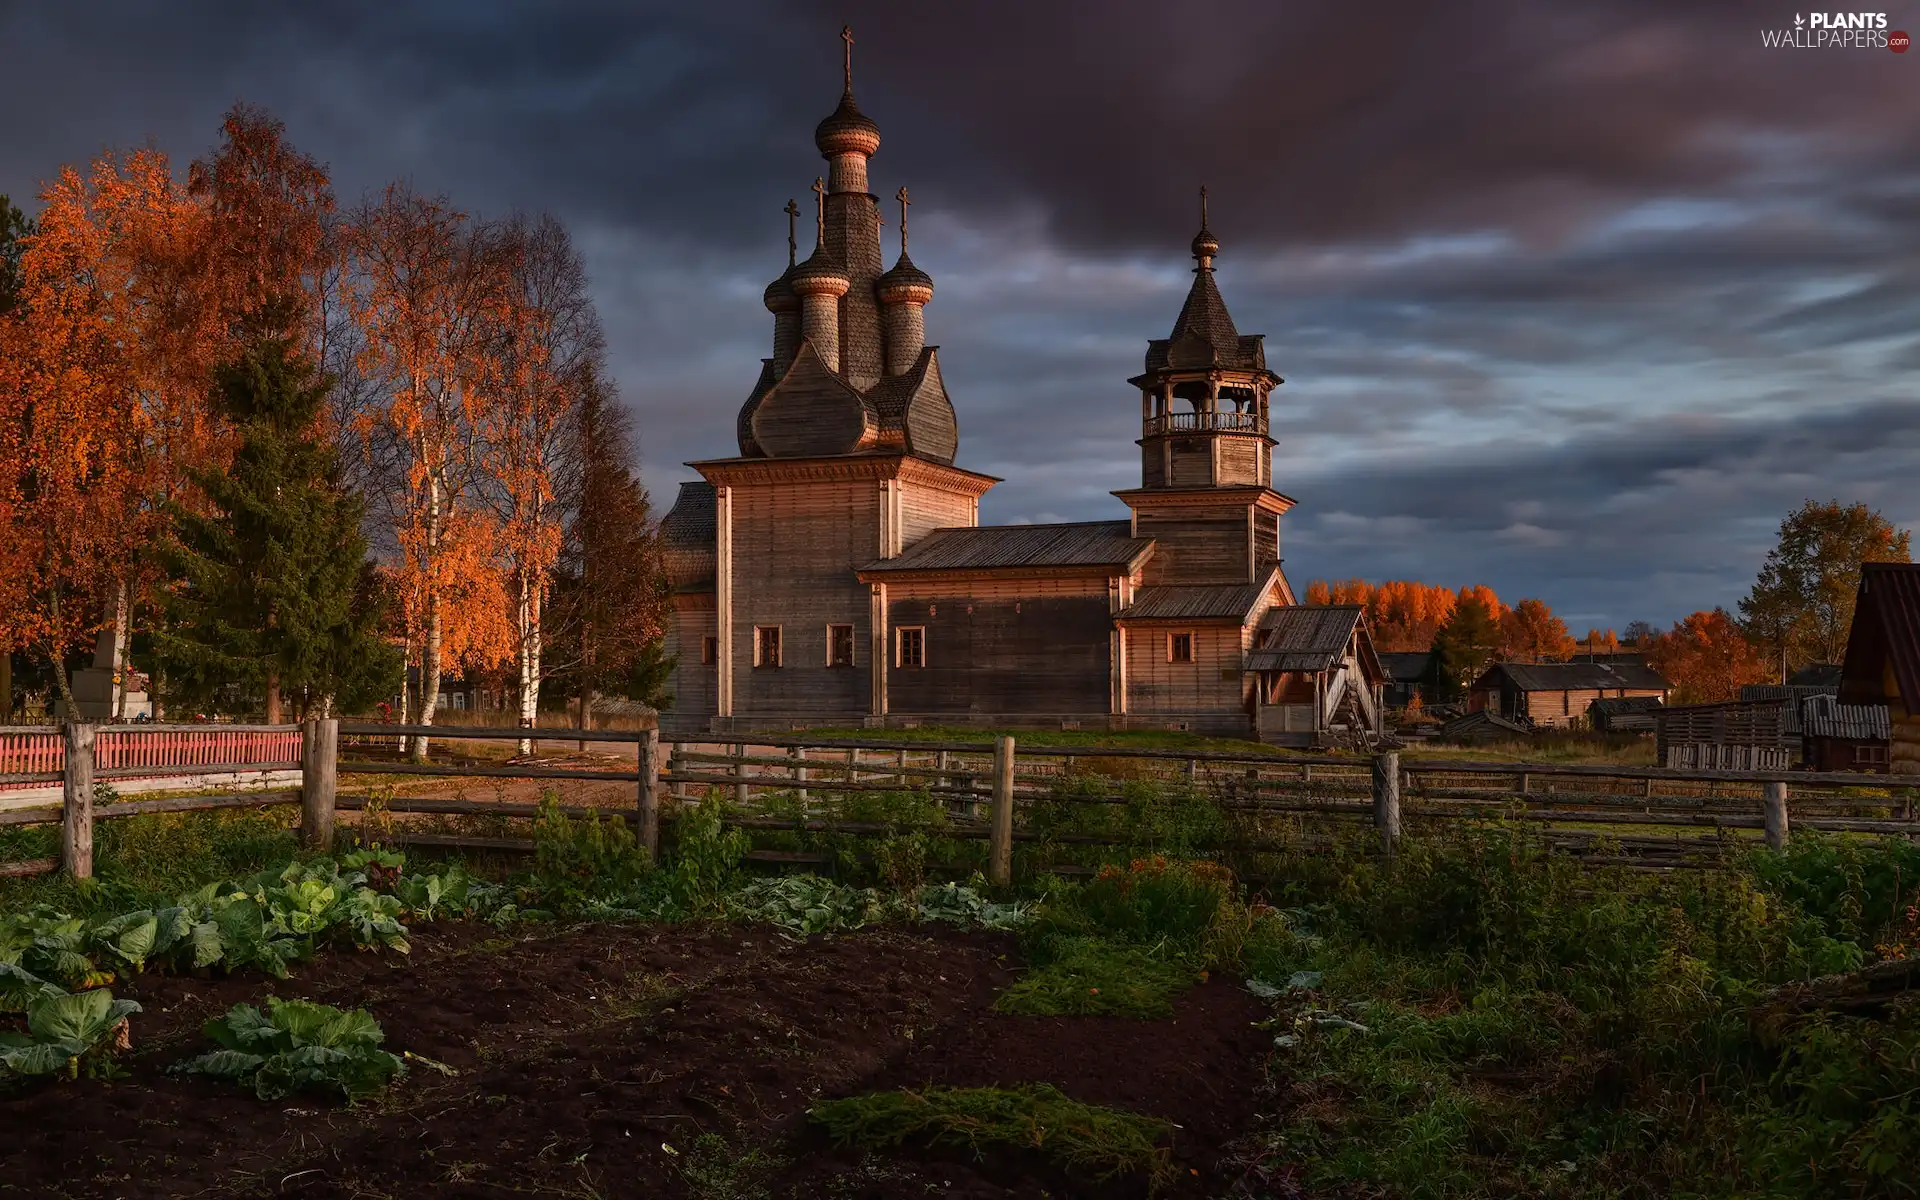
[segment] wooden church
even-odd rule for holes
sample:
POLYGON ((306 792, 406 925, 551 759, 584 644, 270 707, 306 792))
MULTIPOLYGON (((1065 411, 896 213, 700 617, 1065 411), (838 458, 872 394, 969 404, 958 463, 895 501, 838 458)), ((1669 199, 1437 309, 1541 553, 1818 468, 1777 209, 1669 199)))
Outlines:
POLYGON ((684 484, 663 525, 675 600, 667 647, 675 659, 674 704, 662 722, 673 733, 770 731, 831 725, 1180 729, 1300 746, 1363 742, 1380 733, 1383 675, 1360 608, 1298 605, 1280 566, 1280 520, 1295 502, 1273 488, 1268 399, 1281 380, 1267 365, 1262 336, 1239 334, 1214 281, 1218 244, 1202 212, 1192 287, 1168 337, 1148 342, 1143 372, 1128 381, 1141 395, 1141 483, 1114 493, 1129 511, 1123 519, 1043 525, 979 526, 979 499, 999 480, 958 466, 959 422, 922 318, 935 284, 906 254, 907 193, 899 191, 901 253, 890 269, 882 262, 880 209, 867 172, 881 133, 853 101, 850 65, 840 105, 814 131, 829 174, 816 182, 816 248, 798 263, 790 223, 789 268, 764 291, 773 320, 772 352, 737 417, 738 456, 690 463, 702 480, 684 484))

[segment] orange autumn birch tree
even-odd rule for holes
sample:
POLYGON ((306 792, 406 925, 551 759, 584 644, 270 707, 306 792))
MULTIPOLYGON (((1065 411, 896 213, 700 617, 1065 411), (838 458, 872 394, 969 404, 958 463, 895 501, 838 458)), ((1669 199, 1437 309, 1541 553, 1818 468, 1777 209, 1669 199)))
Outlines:
MULTIPOLYGON (((518 714, 522 727, 536 726, 547 632, 545 612, 563 542, 564 516, 562 497, 574 494, 581 461, 573 417, 604 353, 604 340, 588 290, 585 268, 564 227, 550 216, 512 221, 502 231, 509 250, 512 288, 505 335, 500 343, 499 399, 485 409, 486 486, 498 523, 508 591, 518 714)), ((521 753, 533 752, 531 736, 520 743, 521 753)))
POLYGON ((16 640, 35 647, 51 668, 56 694, 69 713, 75 710, 65 659, 89 640, 111 604, 122 628, 136 549, 153 513, 150 487, 170 467, 178 395, 167 385, 171 369, 160 360, 169 290, 147 266, 156 246, 177 245, 186 214, 162 155, 144 150, 119 161, 109 154, 96 161, 89 176, 67 167, 42 194, 44 209, 22 257, 19 302, 6 326, 0 389, 9 434, 5 446, 16 513, 13 551, 22 571, 7 617, 16 640))
MULTIPOLYGON (((360 415, 356 432, 368 457, 376 504, 385 510, 409 664, 419 667, 419 685, 403 698, 410 724, 431 725, 436 714, 439 678, 448 662, 503 658, 499 564, 492 552, 496 530, 475 493, 492 406, 499 402, 498 341, 510 308, 510 274, 495 231, 476 225, 442 198, 423 197, 397 185, 362 205, 344 231, 354 267, 346 288, 361 340, 358 366, 381 399, 360 415)), ((424 758, 428 740, 412 739, 412 754, 424 758)))
POLYGON ((1775 677, 1771 657, 1748 638, 1737 622, 1724 608, 1691 614, 1666 633, 1655 636, 1647 652, 1647 662, 1674 686, 1673 702, 1678 704, 1707 703, 1737 699, 1743 685, 1769 682, 1775 677))
POLYGON ((1564 661, 1572 657, 1578 648, 1564 621, 1554 615, 1546 602, 1536 599, 1521 599, 1501 620, 1501 655, 1509 661, 1532 662, 1564 661))

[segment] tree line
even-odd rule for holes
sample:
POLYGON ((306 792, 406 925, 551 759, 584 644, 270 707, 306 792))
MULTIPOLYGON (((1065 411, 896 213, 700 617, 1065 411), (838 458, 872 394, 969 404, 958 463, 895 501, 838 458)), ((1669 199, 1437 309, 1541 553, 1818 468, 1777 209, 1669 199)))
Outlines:
POLYGON ((1307 604, 1356 604, 1365 607, 1376 648, 1384 652, 1432 652, 1428 692, 1441 699, 1456 697, 1494 662, 1564 662, 1583 654, 1639 653, 1672 684, 1675 703, 1703 703, 1735 699, 1746 684, 1781 683, 1803 667, 1842 662, 1851 625, 1862 562, 1910 562, 1911 535, 1865 504, 1807 501, 1783 520, 1776 541, 1736 614, 1720 607, 1694 612, 1664 631, 1639 620, 1622 631, 1591 629, 1579 640, 1543 600, 1523 598, 1509 608, 1489 586, 1475 585, 1455 589, 1413 581, 1312 581, 1304 598, 1307 604))
POLYGON ((323 166, 293 146, 270 113, 241 104, 225 116, 220 144, 179 174, 159 149, 103 153, 84 170, 65 166, 45 188, 34 220, 0 196, 0 525, 0 638, 43 672, 48 689, 72 711, 71 669, 104 628, 150 677, 156 704, 175 711, 263 712, 269 721, 365 708, 398 694, 406 721, 433 723, 441 675, 458 670, 500 680, 530 724, 545 697, 576 700, 586 721, 596 694, 662 702, 667 591, 657 525, 636 470, 632 428, 605 366, 605 341, 580 255, 556 218, 516 213, 487 220, 401 182, 343 206, 323 166))

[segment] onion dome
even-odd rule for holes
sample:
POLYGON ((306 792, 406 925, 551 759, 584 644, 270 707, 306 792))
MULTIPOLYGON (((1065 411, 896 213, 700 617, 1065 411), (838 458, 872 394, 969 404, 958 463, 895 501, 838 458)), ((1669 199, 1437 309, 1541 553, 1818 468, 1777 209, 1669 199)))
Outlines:
POLYGON ((767 286, 763 295, 764 306, 772 313, 778 313, 797 310, 800 304, 799 297, 792 285, 792 278, 798 267, 791 266, 783 274, 767 286))
POLYGON ((822 155, 830 158, 838 154, 855 153, 871 156, 880 144, 880 133, 876 123, 860 111, 849 88, 844 93, 836 110, 817 125, 815 136, 816 145, 822 155))
POLYGON ((930 302, 933 294, 933 281, 929 275, 915 265, 903 251, 895 265, 876 280, 876 287, 881 300, 888 303, 909 302, 924 304, 930 302))
POLYGON ((1197 259, 1207 260, 1217 256, 1220 248, 1220 244, 1215 237, 1204 225, 1195 236, 1191 244, 1191 253, 1197 259))
POLYGON ((792 290, 802 296, 814 294, 844 295, 851 285, 851 279, 845 267, 836 261, 821 246, 805 261, 790 270, 784 278, 789 279, 792 290))

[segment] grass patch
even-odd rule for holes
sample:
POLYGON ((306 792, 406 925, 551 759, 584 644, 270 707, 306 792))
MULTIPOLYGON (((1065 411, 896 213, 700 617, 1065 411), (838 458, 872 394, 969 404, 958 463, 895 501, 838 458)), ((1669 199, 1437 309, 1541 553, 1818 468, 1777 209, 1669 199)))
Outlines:
POLYGON ((1043 1084, 1010 1089, 986 1088, 887 1092, 829 1102, 813 1108, 809 1115, 842 1145, 893 1147, 917 1139, 979 1151, 991 1145, 1039 1151, 1056 1162, 1106 1180, 1121 1176, 1145 1176, 1152 1184, 1164 1184, 1172 1175, 1171 1156, 1164 1144, 1172 1126, 1156 1119, 1074 1101, 1052 1086, 1043 1084))
POLYGON ((996 1000, 995 1009, 1003 1013, 1042 1016, 1118 1016, 1153 1020, 1172 1016, 1174 999, 1202 977, 1184 963, 1156 958, 1143 948, 1080 938, 1055 948, 1055 959, 1026 973, 996 1000))
POLYGON ((680 1172, 690 1194, 698 1200, 765 1200, 769 1195, 767 1180, 782 1164, 782 1160, 759 1147, 737 1149, 718 1133, 703 1133, 681 1153, 680 1172))
MULTIPOLYGON (((0 912, 25 910, 44 903, 78 916, 90 916, 166 904, 211 882, 247 876, 292 862, 298 852, 298 806, 284 806, 262 810, 230 809, 174 814, 148 814, 95 823, 95 879, 77 882, 62 874, 0 880, 0 912)), ((0 859, 58 857, 57 827, 0 829, 0 859)))

